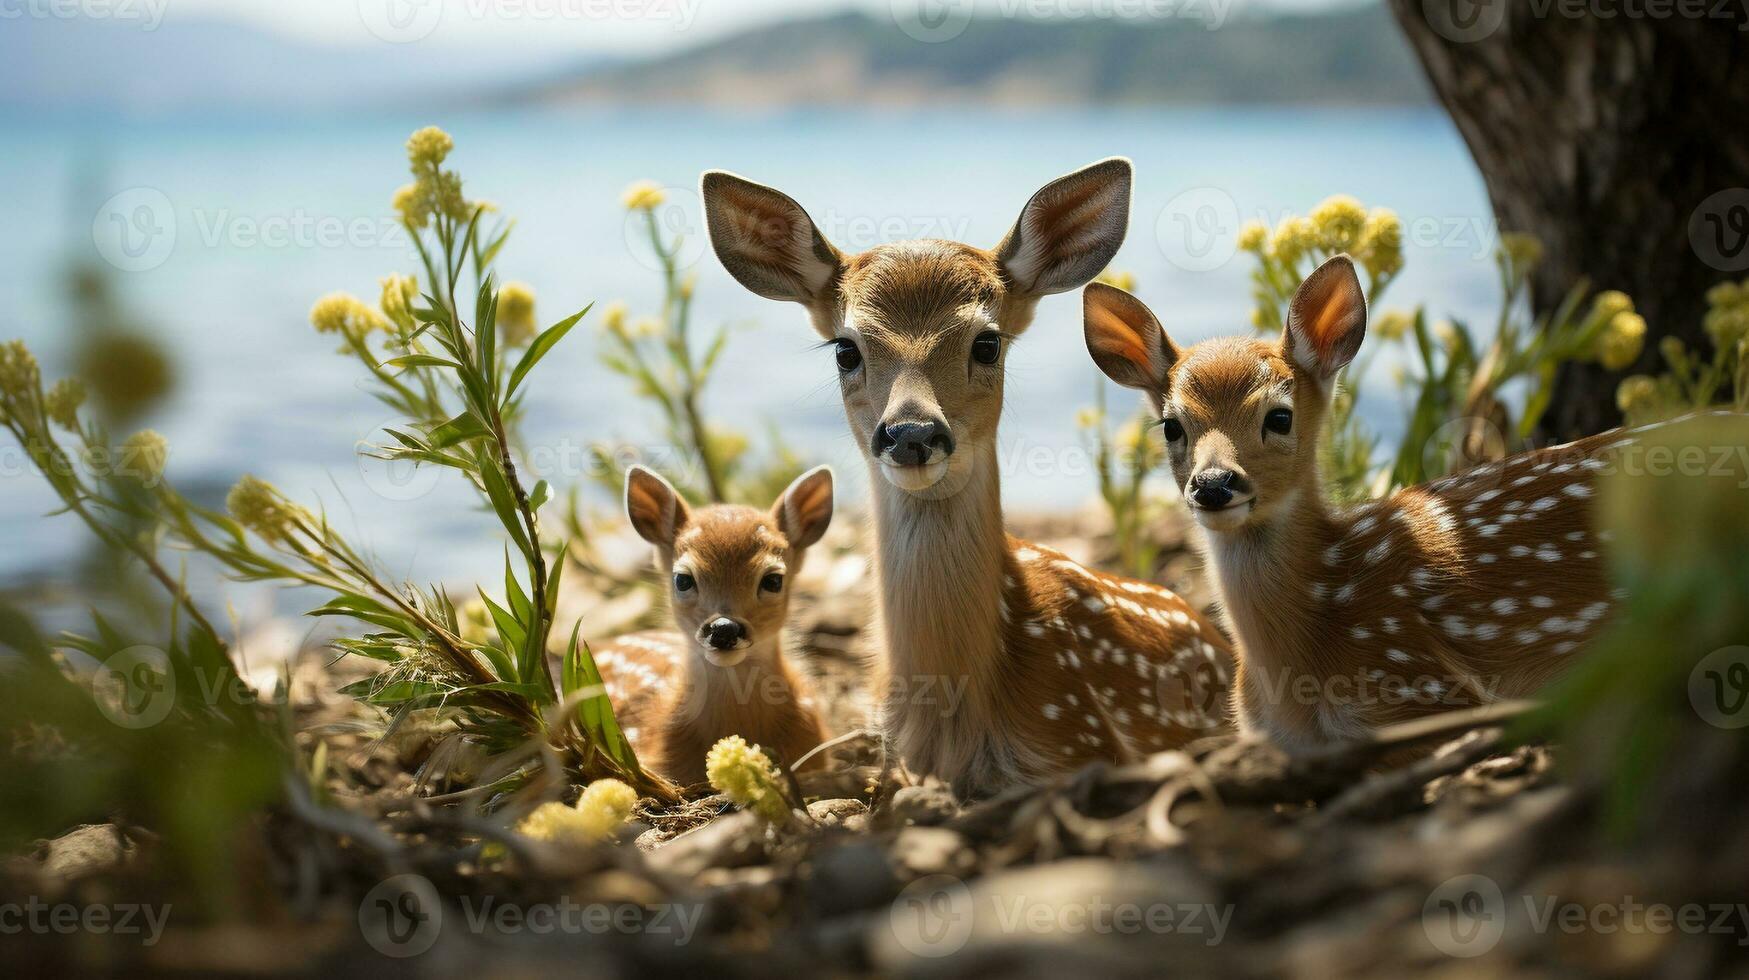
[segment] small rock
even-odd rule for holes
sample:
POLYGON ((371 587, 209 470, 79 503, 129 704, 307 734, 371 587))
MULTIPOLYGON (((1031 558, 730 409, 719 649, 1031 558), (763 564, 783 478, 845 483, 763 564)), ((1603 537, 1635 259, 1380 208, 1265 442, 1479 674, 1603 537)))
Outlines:
POLYGON ((128 861, 131 851, 115 826, 107 824, 81 826, 57 839, 38 841, 36 852, 42 874, 55 878, 73 879, 120 868, 128 861))
POLYGON ((908 877, 920 877, 924 875, 944 873, 962 874, 972 869, 976 863, 976 857, 966 846, 965 840, 958 832, 940 827, 911 826, 900 831, 891 848, 891 856, 898 866, 910 873, 908 877))
POLYGON ((708 868, 744 867, 763 861, 767 855, 765 822, 752 811, 740 811, 714 820, 653 849, 648 855, 650 867, 660 872, 691 878, 708 868))
POLYGON ((943 784, 931 782, 920 785, 902 787, 895 792, 883 815, 886 821, 892 825, 901 826, 909 824, 934 825, 946 822, 959 814, 961 808, 951 790, 943 784))
POLYGON ((880 846, 865 839, 823 849, 814 856, 812 875, 805 881, 806 907, 824 920, 884 905, 897 893, 899 885, 887 852, 880 846))
POLYGON ((849 817, 867 812, 867 805, 860 800, 841 798, 819 800, 808 805, 807 810, 810 816, 821 825, 830 827, 842 825, 849 817))

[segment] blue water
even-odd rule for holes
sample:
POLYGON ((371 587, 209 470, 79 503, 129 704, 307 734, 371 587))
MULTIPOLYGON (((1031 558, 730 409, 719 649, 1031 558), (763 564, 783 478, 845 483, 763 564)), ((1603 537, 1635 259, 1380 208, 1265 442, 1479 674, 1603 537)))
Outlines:
MULTIPOLYGON (((247 470, 329 510, 336 521, 396 572, 427 581, 490 577, 500 546, 468 492, 447 480, 409 506, 382 498, 361 472, 353 447, 390 418, 357 384, 357 372, 306 325, 311 301, 333 289, 375 300, 378 276, 417 267, 404 239, 389 233, 389 195, 406 179, 401 143, 416 126, 436 122, 452 132, 469 194, 494 201, 518 223, 499 270, 536 288, 544 321, 596 301, 626 300, 634 314, 655 309, 660 283, 629 239, 618 196, 627 183, 646 177, 673 187, 681 221, 699 227, 694 187, 701 169, 723 167, 779 187, 801 201, 842 248, 907 237, 951 237, 993 245, 1033 190, 1054 176, 1110 154, 1132 157, 1139 174, 1131 233, 1115 265, 1139 276, 1139 290, 1180 342, 1248 328, 1248 263, 1243 255, 1212 267, 1183 251, 1178 209, 1211 200, 1215 241, 1231 240, 1230 216, 1274 218, 1340 191, 1398 210, 1410 228, 1407 269, 1383 305, 1425 302, 1433 314, 1488 321, 1494 298, 1488 201, 1466 150, 1443 114, 1402 110, 1209 109, 1017 114, 964 110, 928 115, 817 113, 737 117, 675 113, 496 112, 429 118, 170 120, 158 122, 0 119, 0 194, 8 220, 0 241, 0 335, 25 337, 56 377, 70 352, 63 276, 70 257, 94 258, 93 220, 109 196, 135 187, 160 190, 174 211, 175 247, 154 269, 113 272, 119 295, 136 318, 157 328, 176 354, 182 384, 148 423, 171 439, 171 479, 213 495, 247 470), (296 241, 261 240, 302 223, 308 233, 296 241)), ((739 324, 706 403, 709 416, 754 434, 773 424, 810 459, 838 463, 848 497, 865 494, 865 474, 845 428, 829 359, 797 308, 757 299, 730 280, 699 242, 696 255, 698 325, 739 324)), ((588 321, 539 368, 528 404, 530 442, 545 449, 555 484, 575 483, 581 447, 601 438, 650 442, 656 421, 596 359, 597 339, 588 321)), ((1091 401, 1098 374, 1082 348, 1078 294, 1051 297, 1011 355, 1004 442, 1071 455, 1080 442, 1071 416, 1091 401)), ((10 455, 0 481, 0 579, 26 579, 76 553, 82 533, 70 517, 43 518, 53 499, 10 455)), ((1015 507, 1075 506, 1095 491, 1084 466, 1022 464, 1005 473, 1005 498, 1015 507)), ((1403 414, 1388 387, 1369 395, 1369 417, 1387 433, 1403 414)))

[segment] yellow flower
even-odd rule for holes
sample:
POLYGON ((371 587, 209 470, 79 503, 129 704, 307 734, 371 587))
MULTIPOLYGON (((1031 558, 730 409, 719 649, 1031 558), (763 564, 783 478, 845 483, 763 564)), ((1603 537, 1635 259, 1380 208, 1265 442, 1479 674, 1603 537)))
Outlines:
POLYGON ((659 184, 650 180, 640 180, 629 186, 622 195, 622 203, 627 210, 639 210, 652 211, 663 204, 666 199, 665 193, 659 184))
POLYGON ((382 290, 379 304, 383 313, 387 318, 405 329, 411 330, 415 326, 412 311, 419 296, 417 277, 392 275, 380 279, 382 290))
POLYGON ((33 396, 40 382, 40 371, 35 357, 22 340, 14 340, 0 347, 0 397, 11 400, 25 400, 33 396))
POLYGON ((616 301, 608 305, 602 312, 601 325, 604 330, 617 336, 624 337, 628 311, 625 303, 616 301))
POLYGON ((45 396, 44 402, 45 414, 49 420, 69 431, 77 431, 79 427, 77 413, 86 400, 86 387, 78 378, 64 378, 49 389, 45 396))
POLYGON ((421 183, 410 183, 403 186, 396 191, 392 199, 392 206, 400 215, 404 223, 413 228, 423 228, 428 223, 431 212, 431 202, 425 186, 421 183))
POLYGON ((1593 304, 1593 316, 1612 317, 1621 312, 1631 312, 1634 308, 1632 300, 1623 292, 1616 290, 1606 290, 1596 295, 1593 304))
POLYGON ((529 838, 563 846, 584 847, 610 839, 630 816, 637 800, 637 793, 619 780, 600 779, 587 786, 574 808, 556 800, 543 803, 518 823, 517 832, 529 838))
POLYGON ((1533 235, 1522 233, 1505 233, 1501 236, 1500 247, 1512 268, 1527 273, 1538 265, 1542 259, 1544 252, 1543 246, 1539 239, 1533 235))
POLYGON ((1609 370, 1622 370, 1633 364, 1641 354, 1647 327, 1644 319, 1637 313, 1624 311, 1614 314, 1599 341, 1598 361, 1609 370))
POLYGON ((691 299, 695 291, 697 283, 697 276, 695 272, 684 277, 679 284, 679 293, 682 299, 691 299))
POLYGON ((1456 353, 1463 344, 1463 336, 1453 322, 1441 320, 1432 327, 1432 332, 1439 341, 1444 349, 1449 353, 1456 353))
POLYGON ((639 318, 632 323, 629 331, 631 336, 638 339, 647 339, 659 337, 665 334, 666 328, 663 321, 655 317, 647 316, 639 318))
POLYGON ((1267 245, 1269 238, 1269 227, 1261 220, 1249 220, 1242 225, 1237 235, 1237 247, 1241 250, 1261 254, 1267 245))
POLYGON ((413 133, 407 142, 406 147, 410 162, 415 171, 424 170, 434 171, 442 163, 453 148, 453 139, 445 132, 436 126, 428 126, 413 133))
POLYGON ((1618 386, 1616 394, 1616 402, 1619 410, 1625 415, 1633 416, 1651 410, 1658 402, 1658 386, 1654 378, 1644 375, 1634 375, 1624 379, 1618 386))
POLYGON ((122 444, 118 472, 133 477, 146 484, 153 484, 162 477, 168 453, 167 441, 162 435, 150 428, 132 434, 122 444))
POLYGON ((733 735, 719 740, 707 754, 706 763, 707 778, 713 787, 739 805, 753 810, 775 824, 783 822, 789 818, 789 805, 782 792, 782 777, 776 766, 764 752, 750 745, 741 736, 733 735))
POLYGON ((1372 332, 1382 339, 1388 341, 1396 341, 1402 339, 1412 327, 1414 318, 1412 314, 1396 309, 1383 311, 1372 324, 1372 332))
POLYGON ((1355 247, 1355 255, 1375 281, 1391 277, 1400 271, 1404 264, 1402 224, 1395 212, 1387 208, 1375 208, 1368 215, 1360 231, 1355 247))
POLYGON ((270 484, 246 473, 228 492, 226 500, 227 511, 240 524, 268 541, 284 540, 295 522, 306 516, 306 511, 287 500, 270 484))
POLYGON ((1332 252, 1343 252, 1353 248, 1358 240, 1367 215, 1359 201, 1348 195, 1340 194, 1329 197, 1312 209, 1309 216, 1319 242, 1325 250, 1332 252))
POLYGON ((1078 428, 1085 430, 1097 429, 1102 423, 1104 416, 1100 410, 1090 407, 1083 407, 1075 413, 1075 423, 1078 428))
POLYGON ((1687 353, 1686 346, 1680 338, 1668 335, 1659 342, 1659 350, 1666 363, 1674 365, 1682 361, 1687 353))
POLYGON ((482 645, 489 641, 496 627, 482 598, 473 598, 457 608, 456 612, 460 638, 467 643, 482 645))
POLYGON ((586 786, 575 807, 584 819, 585 829, 600 839, 609 839, 631 818, 639 796, 632 787, 616 779, 602 777, 586 786))
POLYGON ((1735 305, 1749 297, 1749 279, 1742 284, 1728 281, 1722 282, 1710 288, 1705 295, 1707 302, 1714 307, 1727 307, 1735 305))
POLYGON ((1137 282, 1134 272, 1124 271, 1115 271, 1108 269, 1097 276, 1097 281, 1123 290, 1127 292, 1134 292, 1137 282))
POLYGON ((374 330, 385 329, 387 324, 383 317, 354 296, 340 291, 326 295, 318 300, 311 309, 310 318, 313 327, 320 333, 340 333, 353 342, 361 342, 366 335, 374 330))
POLYGON ((1717 349, 1725 351, 1749 335, 1749 304, 1732 308, 1715 308, 1708 311, 1703 320, 1703 327, 1717 349))
POLYGON ((531 288, 522 282, 508 282, 500 289, 498 300, 497 325, 505 344, 513 347, 522 346, 532 341, 538 333, 535 315, 535 299, 531 288))
POLYGON ((1152 470, 1163 458, 1163 444, 1149 440, 1147 430, 1141 419, 1135 418, 1124 424, 1114 435, 1114 443, 1123 455, 1138 471, 1145 472, 1152 470))
POLYGON ((1313 225, 1307 218, 1290 215, 1282 220, 1273 232, 1270 243, 1270 253, 1285 265, 1292 266, 1311 249, 1318 245, 1318 235, 1313 225))

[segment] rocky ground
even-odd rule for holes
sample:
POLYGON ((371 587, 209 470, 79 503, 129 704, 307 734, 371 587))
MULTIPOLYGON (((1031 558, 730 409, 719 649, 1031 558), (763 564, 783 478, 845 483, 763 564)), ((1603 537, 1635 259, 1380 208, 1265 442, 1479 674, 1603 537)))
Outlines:
MULTIPOLYGON (((299 790, 282 811, 264 815, 244 856, 260 889, 235 898, 235 916, 184 921, 171 912, 157 942, 114 930, 23 930, 0 936, 0 959, 19 972, 316 973, 332 976, 531 974, 561 969, 592 975, 1024 975, 1353 976, 1574 974, 1745 975, 1749 916, 1731 882, 1749 881, 1745 835, 1614 850, 1583 831, 1597 794, 1557 775, 1556 750, 1506 738, 1516 704, 1444 715, 1380 734, 1378 741, 1291 760, 1267 745, 1218 737, 1126 767, 1094 766, 1054 783, 963 806, 947 788, 884 763, 875 739, 850 734, 830 769, 802 780, 808 812, 777 828, 710 795, 673 808, 646 801, 618 844, 580 853, 520 839, 442 773, 467 773, 466 748, 439 728, 406 726, 379 742, 359 707, 334 689, 361 667, 307 654, 293 675, 300 743, 328 745, 327 809, 299 790), (1677 921, 1689 908, 1706 921, 1698 928, 1677 921)), ((866 726, 867 568, 851 539, 838 537, 799 581, 799 659, 816 684, 837 732, 866 726)), ((80 827, 4 864, 5 893, 72 908, 152 899, 157 838, 147 829, 110 824, 80 827)), ((1019 520, 1021 533, 1092 561, 1104 559, 1095 523, 1073 516, 1019 520)), ((1168 529, 1160 580, 1205 601, 1181 537, 1168 529)), ((635 596, 575 598, 636 622, 650 612, 635 596)))

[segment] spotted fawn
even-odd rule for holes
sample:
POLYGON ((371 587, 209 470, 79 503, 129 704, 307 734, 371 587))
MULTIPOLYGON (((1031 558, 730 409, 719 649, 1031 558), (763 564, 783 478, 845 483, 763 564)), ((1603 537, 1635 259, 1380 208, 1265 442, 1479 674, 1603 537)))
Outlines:
POLYGON ((1126 236, 1132 174, 1128 160, 1109 159, 1052 182, 1034 195, 1007 236, 992 251, 941 240, 905 241, 848 256, 828 242, 798 203, 780 192, 718 170, 703 175, 702 190, 710 238, 722 265, 743 285, 763 297, 800 303, 832 352, 850 429, 870 468, 882 677, 877 688, 888 741, 914 770, 947 779, 963 794, 980 795, 1046 778, 1092 760, 1125 760, 1185 743, 1226 725, 1226 693, 1232 670, 1230 647, 1214 625, 1166 588, 1091 571, 1059 553, 1007 536, 1001 509, 996 436, 1003 398, 1005 353, 1031 321, 1039 298, 1083 285, 1106 266, 1126 236))
POLYGON ((1316 453, 1339 371, 1355 357, 1365 332, 1366 300, 1349 257, 1337 255, 1312 272, 1296 290, 1280 340, 1223 337, 1180 349, 1144 304, 1120 289, 1094 283, 1084 292, 1085 338, 1092 357, 1109 378, 1145 392, 1162 423, 1172 469, 1190 512, 1205 531, 1207 559, 1240 661, 1234 688, 1238 723, 1294 749, 1360 737, 1374 727, 1433 711, 1526 695, 1560 672, 1609 619, 1619 596, 1611 590, 1603 551, 1609 533, 1593 527, 1597 475, 1618 465, 1639 430, 1619 430, 1490 463, 1359 506, 1333 509, 1323 498, 1316 453))
POLYGON ((833 518, 833 475, 828 467, 819 467, 797 478, 770 510, 724 504, 691 509, 666 479, 636 465, 627 472, 624 507, 635 531, 655 547, 657 569, 665 575, 675 629, 625 635, 592 648, 618 719, 646 766, 684 785, 703 782, 705 753, 722 737, 736 734, 773 751, 789 765, 823 742, 825 733, 803 681, 788 665, 783 651, 791 582, 800 568, 807 548, 819 541, 833 518))

